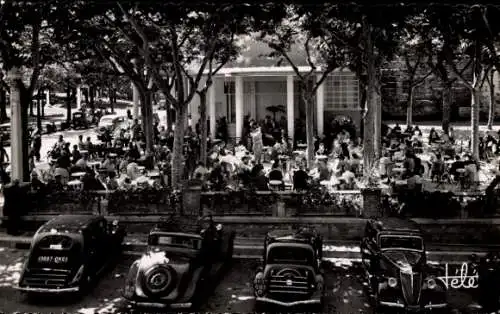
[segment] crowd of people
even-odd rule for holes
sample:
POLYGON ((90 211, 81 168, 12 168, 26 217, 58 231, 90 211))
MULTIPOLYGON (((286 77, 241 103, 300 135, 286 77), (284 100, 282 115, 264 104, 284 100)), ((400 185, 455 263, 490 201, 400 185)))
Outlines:
MULTIPOLYGON (((363 173, 363 147, 352 122, 347 119, 332 119, 325 127, 325 135, 315 137, 313 163, 308 165, 304 134, 296 134, 292 141, 286 132, 286 118, 274 119, 267 115, 261 122, 246 116, 243 125, 243 136, 235 146, 229 136, 227 120, 223 117, 216 121, 216 139, 208 141, 208 157, 206 161, 201 160, 201 133, 199 124, 187 127, 185 133, 184 158, 184 178, 197 182, 205 188, 215 190, 252 188, 258 190, 303 190, 315 184, 320 184, 330 189, 358 189, 363 173)), ((70 189, 107 190, 170 186, 171 162, 174 138, 174 130, 159 125, 159 120, 154 123, 154 148, 152 152, 146 151, 144 134, 140 120, 133 119, 129 110, 126 121, 112 127, 99 129, 97 141, 81 135, 76 143, 67 142, 62 135, 49 153, 50 171, 43 173, 34 168, 35 161, 40 161, 41 133, 33 132, 30 156, 33 185, 35 189, 47 189, 51 190, 70 189)), ((407 126, 404 130, 397 124, 394 128, 383 126, 382 150, 377 169, 383 183, 404 186, 411 189, 420 189, 427 178, 439 184, 443 182, 474 185, 478 183, 479 162, 466 153, 456 150, 455 133, 452 128, 446 133, 432 129, 426 139, 418 126, 407 126)), ((488 133, 480 141, 480 159, 490 159, 500 152, 498 138, 488 133)), ((0 157, 4 165, 8 156, 0 144, 0 157)), ((297 130, 302 130, 301 122, 297 121, 297 130)), ((4 167, 0 167, 1 172, 5 173, 4 167)))

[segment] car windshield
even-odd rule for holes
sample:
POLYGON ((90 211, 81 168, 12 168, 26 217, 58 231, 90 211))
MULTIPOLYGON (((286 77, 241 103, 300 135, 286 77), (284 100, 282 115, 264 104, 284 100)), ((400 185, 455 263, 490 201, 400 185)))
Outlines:
POLYGON ((380 236, 380 249, 390 249, 394 248, 403 249, 423 251, 423 241, 421 237, 415 236, 411 236, 389 235, 380 236))
POLYGON ((149 236, 148 244, 152 246, 164 246, 184 248, 198 250, 201 248, 201 239, 194 237, 179 235, 162 235, 154 234, 149 236))
POLYGON ((314 253, 312 249, 303 247, 280 246, 276 246, 269 249, 267 256, 267 261, 270 263, 298 264, 309 265, 313 263, 314 259, 314 253))

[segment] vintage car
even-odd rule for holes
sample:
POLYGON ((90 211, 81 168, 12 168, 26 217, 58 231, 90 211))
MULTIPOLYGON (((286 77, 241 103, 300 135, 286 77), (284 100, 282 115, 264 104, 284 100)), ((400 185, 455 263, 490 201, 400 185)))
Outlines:
POLYGON ((116 257, 120 255, 122 242, 125 236, 125 230, 117 221, 109 222, 102 216, 86 215, 60 215, 41 226, 34 236, 31 245, 29 255, 23 267, 17 289, 24 292, 33 293, 62 293, 77 292, 84 293, 99 275, 116 261, 116 257))
POLYGON ((149 235, 147 252, 131 265, 126 281, 123 296, 131 307, 137 308, 193 309, 198 306, 203 294, 210 286, 223 272, 232 260, 235 233, 223 229, 222 225, 216 223, 209 217, 202 218, 170 217, 151 231, 149 235))
POLYGON ((410 221, 395 218, 379 219, 372 219, 367 222, 362 241, 360 245, 363 265, 367 275, 368 283, 374 298, 376 308, 385 313, 389 308, 398 310, 411 311, 447 309, 446 296, 446 287, 443 282, 438 279, 427 265, 424 241, 420 230, 416 224, 410 221))
POLYGON ((87 116, 84 112, 76 112, 72 114, 72 118, 71 125, 73 129, 88 129, 89 127, 89 122, 87 116))
POLYGON ((256 307, 258 311, 267 306, 289 307, 308 306, 317 309, 322 308, 324 289, 324 276, 322 268, 322 239, 314 229, 302 228, 298 230, 273 230, 266 235, 262 265, 257 270, 253 283, 254 294, 256 299, 256 307))

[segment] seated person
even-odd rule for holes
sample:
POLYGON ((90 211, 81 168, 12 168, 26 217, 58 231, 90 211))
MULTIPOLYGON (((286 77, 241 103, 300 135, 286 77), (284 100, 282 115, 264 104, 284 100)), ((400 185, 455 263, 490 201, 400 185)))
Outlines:
POLYGON ((46 190, 46 185, 39 179, 38 174, 34 169, 31 174, 31 187, 32 191, 40 193, 44 193, 46 190))
POLYGON ((283 173, 280 167, 280 165, 278 161, 275 161, 273 164, 272 169, 269 174, 269 180, 272 181, 283 181, 283 173))
POLYGON ((268 190, 268 185, 269 181, 264 172, 264 169, 262 165, 259 164, 254 167, 253 172, 257 175, 253 178, 253 182, 255 189, 259 191, 263 191, 268 190))
POLYGON ((116 173, 114 172, 110 172, 107 179, 106 184, 107 189, 110 190, 115 190, 119 188, 119 184, 117 179, 116 177, 116 173))
POLYGON ((435 159, 432 163, 431 174, 431 179, 433 180, 436 178, 438 181, 444 173, 445 169, 445 165, 443 160, 441 154, 437 153, 435 159))
POLYGON ((73 145, 73 150, 71 154, 71 159, 73 164, 77 164, 75 163, 81 158, 81 154, 79 150, 78 149, 78 145, 73 145))
POLYGON ((133 181, 140 175, 138 165, 136 162, 132 161, 133 162, 129 162, 126 169, 126 172, 129 178, 133 181))
POLYGON ((346 167, 344 172, 343 172, 341 176, 343 183, 342 189, 354 189, 355 185, 355 175, 353 171, 352 173, 351 167, 347 166, 346 167))
POLYGON ((308 174, 305 170, 305 166, 301 163, 299 166, 299 170, 295 171, 293 178, 293 186, 294 190, 300 191, 303 190, 307 190, 308 188, 309 175, 308 174))
POLYGON ((100 168, 108 172, 115 172, 117 168, 117 164, 115 155, 108 154, 105 160, 100 168))
MULTIPOLYGON (((325 161, 319 161, 318 164, 319 180, 318 178, 319 182, 327 180, 326 181, 330 180, 331 176, 331 172, 327 165, 325 161)), ((344 163, 344 165, 347 165, 347 163, 344 163)))
POLYGON ((82 157, 75 163, 75 167, 81 170, 81 171, 85 171, 88 167, 88 163, 89 155, 88 151, 81 151, 81 153, 82 157))
POLYGON ((55 177, 59 176, 62 184, 65 185, 69 182, 70 176, 69 171, 64 168, 57 166, 54 171, 54 177, 55 177))
POLYGON ((54 179, 50 180, 47 186, 47 189, 52 192, 52 191, 56 192, 60 192, 65 190, 65 184, 63 184, 61 175, 60 174, 56 174, 54 177, 54 179))

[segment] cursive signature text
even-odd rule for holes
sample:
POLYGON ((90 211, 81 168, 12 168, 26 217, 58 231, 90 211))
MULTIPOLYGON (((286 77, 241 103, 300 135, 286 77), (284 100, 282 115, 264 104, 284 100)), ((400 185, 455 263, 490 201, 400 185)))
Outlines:
POLYGON ((445 264, 445 276, 436 277, 443 282, 447 289, 451 288, 454 289, 470 289, 478 287, 478 275, 476 270, 473 270, 471 275, 469 274, 468 263, 462 263, 460 269, 456 269, 454 275, 449 275, 449 268, 448 264, 445 264))

